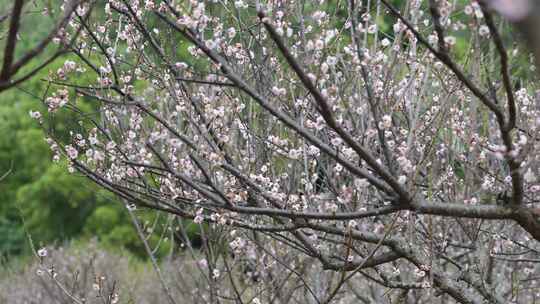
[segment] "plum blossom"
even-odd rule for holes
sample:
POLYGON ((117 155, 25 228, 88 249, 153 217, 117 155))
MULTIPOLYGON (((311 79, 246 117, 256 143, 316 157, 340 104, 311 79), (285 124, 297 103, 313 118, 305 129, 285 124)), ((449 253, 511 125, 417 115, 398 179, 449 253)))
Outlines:
POLYGON ((444 41, 449 47, 450 45, 450 47, 455 45, 456 43, 456 38, 453 36, 448 36, 444 37, 444 41))
POLYGON ((46 248, 40 248, 37 252, 38 256, 41 257, 46 257, 48 254, 48 252, 46 248))
POLYGON ((528 168, 525 174, 524 173, 524 178, 527 183, 532 183, 536 182, 537 178, 535 173, 533 172, 531 168, 528 168))
POLYGON ((203 214, 204 209, 203 208, 199 208, 196 213, 196 215, 193 221, 194 221, 194 223, 200 224, 202 223, 204 219, 203 214))
POLYGON ((307 153, 312 156, 315 156, 319 154, 320 152, 319 148, 315 147, 317 146, 310 145, 308 148, 307 153))
POLYGON ((383 129, 390 129, 392 125, 392 119, 390 115, 384 115, 380 124, 379 127, 383 129))
POLYGON ((206 259, 205 258, 201 258, 203 259, 200 259, 197 263, 198 266, 202 268, 206 268, 208 267, 208 263, 206 259))
POLYGON ((482 37, 488 37, 490 33, 490 31, 488 27, 489 26, 483 25, 481 27, 480 25, 479 31, 479 35, 482 37))
POLYGON ((50 112, 54 112, 68 103, 68 99, 69 95, 67 89, 60 89, 50 97, 48 97, 45 101, 45 102, 48 106, 48 111, 50 112))
POLYGON ((72 145, 68 145, 64 147, 67 154, 67 156, 71 159, 76 159, 78 155, 78 152, 76 148, 75 149, 72 145))
POLYGON ((33 119, 39 120, 42 117, 40 112, 38 111, 34 111, 30 110, 29 113, 30 117, 33 119))

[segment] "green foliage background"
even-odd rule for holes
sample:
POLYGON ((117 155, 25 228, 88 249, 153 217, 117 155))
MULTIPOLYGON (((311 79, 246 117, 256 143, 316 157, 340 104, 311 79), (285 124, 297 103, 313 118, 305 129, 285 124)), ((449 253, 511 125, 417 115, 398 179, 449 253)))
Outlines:
MULTIPOLYGON (((74 239, 82 241, 97 237, 102 246, 119 249, 128 249, 140 257, 144 257, 144 251, 123 206, 111 195, 76 173, 71 174, 67 171, 67 162, 53 163, 51 152, 45 140, 45 132, 39 124, 28 115, 30 110, 43 112, 47 110, 41 101, 45 92, 47 84, 43 79, 47 78, 48 71, 57 71, 67 57, 59 59, 20 87, 8 90, 0 95, 0 176, 9 171, 7 177, 0 182, 0 257, 11 261, 13 257, 23 257, 30 254, 29 237, 35 246, 48 245, 74 239)), ((37 13, 28 15, 22 21, 20 38, 17 45, 16 55, 20 55, 34 46, 46 35, 54 23, 54 19, 37 13)), ((55 136, 66 137, 70 135, 66 132, 77 123, 65 112, 60 111, 52 120, 45 123, 45 128, 50 124, 54 124, 55 136)), ((53 45, 40 56, 33 61, 21 74, 36 66, 55 50, 53 45)), ((11 5, 11 0, 0 0, 0 12, 4 13, 11 5)), ((141 211, 137 211, 142 221, 152 221, 152 216, 141 211)), ((38 12, 43 2, 38 1, 26 4, 38 12)), ((4 37, 8 23, 0 23, 0 37, 4 37)), ((5 39, 0 39, 0 58, 3 57, 5 39)), ((169 249, 166 244, 160 247, 158 254, 165 254, 169 249)), ((150 237, 150 243, 157 243, 159 236, 150 237)))
MULTIPOLYGON (((51 161, 51 152, 44 138, 44 133, 38 123, 30 118, 28 111, 36 110, 46 111, 38 99, 19 90, 13 90, 3 94, 0 106, 0 172, 11 172, 0 184, 0 253, 5 256, 25 254, 29 252, 27 234, 31 236, 36 245, 75 238, 96 236, 105 242, 117 246, 129 246, 136 249, 137 238, 121 205, 108 193, 77 174, 70 174, 64 161, 56 164, 51 161)), ((45 83, 40 80, 44 75, 39 75, 27 84, 32 92, 39 92, 34 87, 40 87, 45 83)), ((66 126, 61 125, 69 122, 68 117, 57 117, 55 123, 57 130, 67 130, 66 126)))

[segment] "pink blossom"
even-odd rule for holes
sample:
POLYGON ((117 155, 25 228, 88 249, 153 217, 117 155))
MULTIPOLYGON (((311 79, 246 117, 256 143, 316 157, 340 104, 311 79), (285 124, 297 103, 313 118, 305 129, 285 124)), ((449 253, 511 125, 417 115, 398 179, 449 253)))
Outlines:
POLYGON ((78 152, 76 148, 75 149, 72 145, 68 145, 64 147, 66 148, 65 149, 67 154, 70 159, 76 159, 78 155, 78 152))

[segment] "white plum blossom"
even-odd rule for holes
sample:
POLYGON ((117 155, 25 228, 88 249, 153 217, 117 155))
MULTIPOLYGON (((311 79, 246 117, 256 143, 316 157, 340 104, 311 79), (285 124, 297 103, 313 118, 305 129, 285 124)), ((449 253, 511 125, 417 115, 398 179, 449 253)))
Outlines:
POLYGON ((30 117, 33 119, 39 120, 42 117, 40 112, 38 111, 34 111, 30 110, 29 113, 30 117))
POLYGON ((41 257, 46 257, 48 254, 48 252, 46 248, 40 248, 37 252, 38 256, 41 257))
POLYGON ((200 224, 202 223, 204 219, 203 214, 204 209, 203 208, 199 208, 196 213, 196 215, 193 221, 194 221, 194 223, 200 224))
POLYGON ((490 31, 488 27, 489 26, 483 25, 481 27, 480 25, 479 31, 479 35, 483 37, 488 37, 490 33, 490 31))
POLYGON ((155 9, 155 4, 154 2, 150 0, 146 0, 145 3, 145 9, 147 10, 151 10, 155 9))
POLYGON ((234 27, 230 27, 227 31, 227 33, 228 37, 232 39, 233 38, 236 36, 236 29, 234 27))
POLYGON ((200 259, 197 263, 198 266, 202 268, 206 268, 208 267, 208 263, 206 259, 205 258, 201 258, 203 259, 200 259))
POLYGON ((187 68, 188 66, 189 65, 184 62, 177 62, 176 64, 175 62, 175 67, 180 70, 183 70, 187 68))
POLYGON ((76 148, 75 149, 72 145, 68 145, 64 147, 67 154, 67 156, 71 159, 76 159, 78 155, 78 152, 76 148))
POLYGON ((524 178, 527 183, 532 183, 536 182, 537 178, 536 174, 533 172, 531 168, 528 168, 524 175, 524 178))
POLYGON ((382 120, 379 127, 383 129, 390 129, 392 126, 392 119, 390 115, 384 115, 382 118, 382 120))
POLYGON ((455 45, 457 40, 456 39, 454 36, 447 36, 445 37, 444 38, 444 42, 449 46, 453 46, 455 45))
POLYGON ((286 94, 286 89, 282 88, 280 88, 275 86, 273 87, 272 88, 272 93, 277 96, 282 96, 286 94))
POLYGON ((315 146, 311 145, 308 148, 307 153, 312 156, 314 156, 319 155, 320 151, 320 149, 315 146))

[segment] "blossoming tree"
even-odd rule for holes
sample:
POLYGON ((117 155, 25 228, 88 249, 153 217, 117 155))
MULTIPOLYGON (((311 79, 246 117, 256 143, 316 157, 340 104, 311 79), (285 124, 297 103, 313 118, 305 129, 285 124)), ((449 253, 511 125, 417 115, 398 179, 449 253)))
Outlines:
MULTIPOLYGON (((78 121, 70 139, 56 138, 50 127, 48 140, 57 160, 65 155, 75 170, 117 195, 130 209, 147 208, 199 223, 206 223, 225 238, 234 263, 248 263, 256 285, 287 277, 281 288, 257 289, 249 300, 238 289, 217 284, 230 269, 227 263, 205 263, 212 299, 242 303, 262 301, 328 303, 332 301, 374 303, 467 303, 533 303, 540 297, 538 281, 540 242, 539 198, 539 150, 540 102, 533 74, 534 64, 526 49, 515 44, 508 21, 519 22, 527 18, 529 1, 390 1, 386 0, 310 1, 237 1, 111 0, 88 15, 89 3, 79 7, 65 32, 82 29, 70 50, 78 59, 67 63, 48 80, 55 91, 44 99, 51 116, 57 111, 71 110, 78 121), (94 74, 95 82, 80 82, 78 75, 94 74), (94 111, 83 112, 79 104, 92 102, 94 111)), ((33 116, 41 121, 41 113, 33 112, 33 116)))

